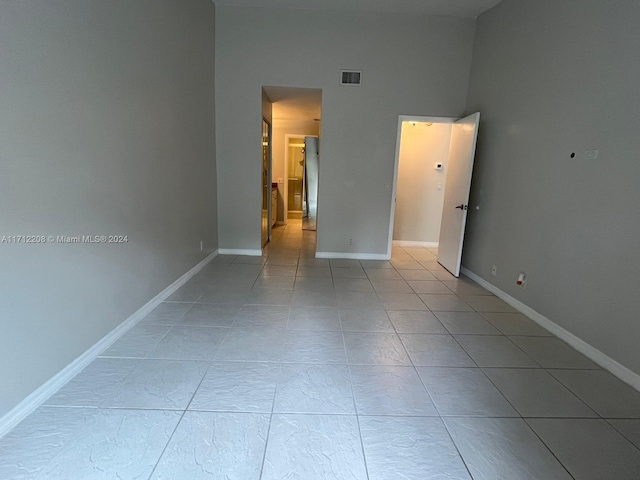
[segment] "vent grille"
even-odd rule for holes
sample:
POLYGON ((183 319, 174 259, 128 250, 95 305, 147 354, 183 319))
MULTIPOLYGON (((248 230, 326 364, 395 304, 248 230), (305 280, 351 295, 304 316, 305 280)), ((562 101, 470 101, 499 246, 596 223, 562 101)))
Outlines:
POLYGON ((353 70, 341 70, 341 85, 352 86, 360 86, 361 82, 362 72, 353 70))

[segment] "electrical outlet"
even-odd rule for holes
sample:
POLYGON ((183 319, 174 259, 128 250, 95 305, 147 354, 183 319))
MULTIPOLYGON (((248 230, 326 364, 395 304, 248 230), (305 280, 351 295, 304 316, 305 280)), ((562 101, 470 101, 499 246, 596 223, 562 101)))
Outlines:
POLYGON ((350 246, 353 245, 353 241, 352 238, 349 238, 349 244, 350 246))
POLYGON ((498 275, 497 274, 497 266, 495 265, 493 265, 491 270, 491 274, 494 276, 498 275))

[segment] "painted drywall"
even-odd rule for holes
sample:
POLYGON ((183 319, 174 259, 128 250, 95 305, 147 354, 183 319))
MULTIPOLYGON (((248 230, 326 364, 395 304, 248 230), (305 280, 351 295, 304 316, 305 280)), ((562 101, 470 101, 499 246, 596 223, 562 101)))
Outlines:
POLYGON ((467 111, 482 111, 467 233, 464 246, 463 265, 631 370, 640 374, 640 333, 638 288, 640 219, 635 210, 640 201, 640 138, 637 119, 640 108, 640 76, 638 21, 640 17, 640 3, 628 1, 569 0, 561 1, 506 0, 478 19, 467 111), (516 275, 521 271, 527 274, 526 290, 516 287, 516 275), (585 150, 598 149, 598 159, 585 159, 585 150), (494 278, 490 273, 492 264, 498 265, 498 274, 494 278))
POLYGON ((126 243, 87 244, 25 243, 0 243, 0 417, 141 307, 217 247, 214 80, 214 6, 210 0, 169 0, 161 2, 134 0, 25 0, 0 4, 0 236, 29 235, 39 236, 126 235, 126 243), (202 239, 206 250, 199 251, 202 239))
POLYGON ((273 129, 273 164, 272 162, 273 181, 278 183, 278 212, 277 221, 284 221, 284 214, 285 200, 288 194, 287 185, 287 181, 285 175, 285 163, 286 139, 285 135, 289 134, 298 135, 302 138, 307 135, 314 136, 319 136, 319 122, 302 120, 290 120, 274 118, 273 129), (278 181, 282 178, 282 184, 278 181))
POLYGON ((260 98, 262 85, 322 88, 322 127, 317 244, 318 251, 387 254, 398 114, 462 117, 466 98, 475 22, 471 19, 404 15, 360 14, 345 12, 219 7, 217 11, 216 94, 219 224, 220 248, 260 249, 260 143, 247 141, 247 134, 260 138, 260 98), (362 87, 340 87, 340 69, 362 69, 362 87))
POLYGON ((404 122, 402 124, 399 156, 393 240, 431 243, 438 243, 442 213, 452 125, 448 123, 404 122), (442 170, 435 169, 435 164, 442 164, 442 170))

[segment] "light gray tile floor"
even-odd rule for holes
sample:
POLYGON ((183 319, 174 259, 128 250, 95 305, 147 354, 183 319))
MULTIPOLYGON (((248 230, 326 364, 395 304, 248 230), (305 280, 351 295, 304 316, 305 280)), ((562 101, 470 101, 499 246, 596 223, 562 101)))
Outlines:
POLYGON ((482 370, 477 368, 419 367, 418 371, 439 412, 443 416, 459 416, 518 417, 517 413, 507 400, 486 376, 482 370))
POLYGON ((289 317, 288 330, 295 330, 341 331, 340 317, 339 312, 336 308, 326 307, 293 307, 290 312, 289 317))
POLYGON ((480 367, 538 367, 539 365, 505 336, 475 335, 459 335, 455 338, 464 349, 474 360, 480 367))
POLYGON ((245 413, 186 412, 166 448, 151 478, 155 480, 166 479, 184 479, 195 480, 218 479, 236 479, 259 480, 269 426, 270 416, 245 413))
POLYGON ((372 416, 360 418, 360 427, 370 480, 403 479, 442 479, 459 480, 471 478, 453 442, 440 418, 397 417, 372 416))
POLYGON ((379 366, 351 366, 351 379, 358 413, 362 415, 389 415, 412 416, 437 416, 438 414, 426 389, 413 367, 397 366, 379 366))
POLYGON ((568 390, 564 387, 547 372, 541 369, 512 369, 493 368, 484 370, 488 377, 523 417, 596 417, 595 413, 568 390))
POLYGON ((640 451, 611 426, 601 419, 526 419, 529 424, 540 438, 574 478, 589 480, 610 479, 625 478, 623 479, 639 478, 640 472, 640 451))
POLYGON ((541 479, 568 480, 572 478, 565 469, 522 418, 487 418, 460 417, 443 419, 474 480, 521 479, 541 479))
POLYGON ((340 317, 343 330, 353 332, 372 332, 395 333, 394 329, 389 319, 388 313, 382 309, 340 309, 340 317))
POLYGON ((481 316, 475 312, 437 312, 435 315, 439 320, 451 334, 475 334, 498 335, 500 332, 481 316))
POLYGON ((437 263, 434 249, 394 247, 392 262, 314 259, 315 232, 302 232, 298 220, 276 229, 263 257, 219 256, 121 338, 0 441, 0 479, 253 479, 257 480, 506 479, 595 479, 638 480, 640 476, 640 394, 466 277, 455 279, 437 263))

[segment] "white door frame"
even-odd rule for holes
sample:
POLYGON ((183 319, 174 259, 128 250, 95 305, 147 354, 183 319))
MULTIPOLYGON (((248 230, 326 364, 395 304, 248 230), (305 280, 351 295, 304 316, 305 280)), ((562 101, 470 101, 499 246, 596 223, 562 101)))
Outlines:
POLYGON ((284 222, 285 226, 288 222, 288 172, 289 150, 289 138, 302 138, 304 144, 304 137, 310 137, 319 138, 319 136, 317 135, 295 134, 291 133, 292 134, 285 134, 285 144, 284 148, 285 152, 284 159, 284 176, 283 183, 284 183, 283 192, 284 222))
POLYGON ((398 119, 397 134, 395 158, 394 169, 392 188, 390 215, 387 256, 389 260, 391 258, 393 238, 393 234, 395 215, 399 161, 402 127, 402 122, 409 122, 413 121, 418 122, 426 122, 452 124, 460 118, 456 117, 417 116, 414 115, 399 115, 398 119))
MULTIPOLYGON (((268 126, 268 153, 267 176, 267 224, 267 238, 265 243, 262 242, 262 224, 263 206, 261 201, 261 219, 260 238, 261 250, 263 250, 271 240, 271 232, 272 228, 270 219, 271 215, 271 202, 270 198, 271 194, 272 172, 272 161, 273 139, 273 128, 272 121, 270 122, 266 117, 262 116, 261 127, 261 143, 264 148, 264 136, 263 138, 264 130, 263 130, 265 122, 268 126)), ((264 197, 264 186, 261 181, 261 197, 264 197)), ((263 153, 261 148, 261 160, 263 153)))

